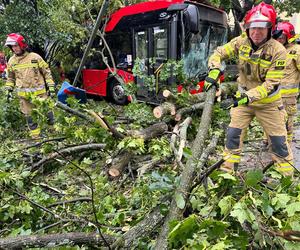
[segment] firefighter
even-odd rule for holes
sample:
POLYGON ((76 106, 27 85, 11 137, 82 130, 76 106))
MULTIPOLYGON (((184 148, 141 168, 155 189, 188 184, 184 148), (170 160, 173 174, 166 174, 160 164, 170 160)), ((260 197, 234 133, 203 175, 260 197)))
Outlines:
POLYGON ((291 142, 293 138, 293 128, 294 118, 296 114, 297 110, 297 98, 299 94, 300 70, 300 45, 296 43, 297 36, 296 36, 294 27, 291 23, 287 22, 281 22, 276 25, 276 30, 273 35, 282 34, 276 40, 284 45, 287 51, 287 65, 286 65, 284 78, 282 79, 281 86, 281 92, 283 104, 288 115, 287 126, 287 137, 289 142, 291 142))
POLYGON ((238 92, 235 99, 230 99, 226 100, 222 103, 222 107, 226 109, 231 109, 231 121, 227 130, 227 135, 224 153, 224 158, 225 162, 222 164, 221 169, 228 172, 234 172, 240 161, 242 146, 242 135, 247 128, 254 117, 259 121, 264 129, 267 133, 271 143, 272 157, 275 162, 275 168, 284 175, 291 176, 293 173, 293 157, 287 139, 287 133, 285 125, 286 113, 282 103, 280 91, 280 82, 284 74, 284 68, 286 64, 286 51, 283 45, 271 37, 272 30, 275 30, 276 14, 274 7, 263 2, 249 10, 245 17, 245 26, 246 34, 233 39, 228 43, 223 46, 216 49, 209 59, 209 74, 205 81, 205 89, 207 90, 213 85, 217 86, 217 82, 220 75, 221 62, 226 59, 238 58, 239 69, 238 86, 238 92))
MULTIPOLYGON (((39 97, 44 99, 48 98, 46 87, 47 83, 50 97, 54 97, 55 93, 54 84, 48 64, 42 59, 42 57, 35 53, 27 51, 28 46, 23 36, 16 33, 12 33, 7 36, 5 44, 7 46, 11 49, 14 54, 8 61, 7 69, 8 73, 6 85, 7 98, 10 99, 13 90, 16 89, 17 96, 19 97, 21 112, 25 115, 31 138, 36 138, 40 136, 40 129, 37 123, 33 121, 31 114, 34 107, 30 100, 34 96, 39 97)), ((54 125, 54 116, 51 110, 47 115, 49 124, 54 125)))

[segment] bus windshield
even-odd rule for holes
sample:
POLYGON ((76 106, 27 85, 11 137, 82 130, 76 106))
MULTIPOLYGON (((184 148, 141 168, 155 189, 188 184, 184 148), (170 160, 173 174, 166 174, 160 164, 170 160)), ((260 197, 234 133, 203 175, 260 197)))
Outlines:
POLYGON ((226 28, 218 26, 213 26, 209 24, 200 24, 200 32, 196 34, 192 34, 190 33, 186 35, 185 40, 182 57, 184 66, 184 71, 187 77, 196 79, 197 78, 201 79, 201 75, 202 77, 207 73, 208 69, 207 65, 209 56, 213 53, 217 46, 224 44, 226 37, 226 28))

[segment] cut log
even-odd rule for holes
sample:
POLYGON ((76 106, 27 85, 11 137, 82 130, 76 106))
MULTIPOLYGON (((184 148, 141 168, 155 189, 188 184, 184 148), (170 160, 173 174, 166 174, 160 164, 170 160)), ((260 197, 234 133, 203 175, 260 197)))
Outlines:
MULTIPOLYGON (((105 246, 105 245, 99 234, 95 233, 84 233, 75 232, 71 233, 65 233, 42 235, 22 236, 3 238, 0 239, 0 249, 14 249, 37 248, 53 248, 56 246, 60 246, 65 245, 69 246, 80 245, 84 245, 94 247, 105 246)), ((115 238, 109 235, 105 235, 104 237, 107 243, 110 244, 114 243, 115 238)))
POLYGON ((158 106, 153 109, 153 113, 154 117, 158 118, 162 118, 164 116, 168 114, 171 114, 172 116, 176 114, 176 108, 174 104, 169 102, 164 102, 164 103, 159 106, 158 106))
POLYGON ((189 107, 182 108, 178 110, 175 116, 175 121, 180 121, 184 115, 190 114, 198 110, 202 110, 204 107, 204 102, 202 103, 198 103, 193 105, 189 107))
POLYGON ((161 231, 157 239, 155 247, 156 250, 161 250, 168 249, 167 237, 169 233, 169 225, 171 221, 175 220, 179 220, 182 218, 182 214, 185 208, 181 206, 179 207, 176 202, 176 197, 181 197, 186 202, 189 196, 190 189, 191 189, 197 165, 196 163, 202 153, 205 146, 205 141, 209 133, 213 108, 214 100, 216 91, 214 86, 207 93, 207 97, 205 102, 200 124, 198 130, 198 132, 192 146, 192 157, 189 158, 186 164, 185 168, 180 177, 179 184, 175 191, 174 197, 171 203, 169 211, 161 231))
POLYGON ((166 132, 167 132, 168 128, 168 126, 166 123, 162 122, 160 122, 152 125, 142 130, 132 130, 127 132, 127 135, 139 138, 143 138, 145 141, 160 136, 166 132))
POLYGON ((134 153, 132 152, 126 151, 118 158, 112 162, 112 166, 110 168, 108 172, 110 176, 114 177, 118 177, 123 171, 123 170, 128 164, 134 155, 134 153))
POLYGON ((170 91, 168 90, 164 90, 162 94, 163 96, 167 101, 176 102, 177 97, 170 91))

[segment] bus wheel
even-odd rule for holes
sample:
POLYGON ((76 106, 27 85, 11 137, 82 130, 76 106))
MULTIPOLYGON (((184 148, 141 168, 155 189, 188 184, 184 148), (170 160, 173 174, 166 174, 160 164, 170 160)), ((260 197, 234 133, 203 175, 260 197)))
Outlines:
POLYGON ((113 102, 117 104, 122 105, 126 104, 128 99, 127 98, 126 94, 125 96, 125 91, 121 84, 118 82, 111 82, 111 84, 109 90, 109 94, 113 102))

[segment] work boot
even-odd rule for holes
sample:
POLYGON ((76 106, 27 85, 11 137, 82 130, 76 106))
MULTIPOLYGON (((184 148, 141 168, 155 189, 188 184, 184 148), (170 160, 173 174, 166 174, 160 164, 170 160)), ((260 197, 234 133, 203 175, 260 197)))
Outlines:
POLYGON ((37 123, 34 122, 31 116, 27 116, 26 119, 29 130, 29 134, 31 138, 35 139, 40 137, 40 128, 39 128, 37 123))
POLYGON ((31 130, 30 128, 29 133, 29 134, 32 139, 38 139, 40 136, 40 128, 36 127, 38 128, 31 130))

